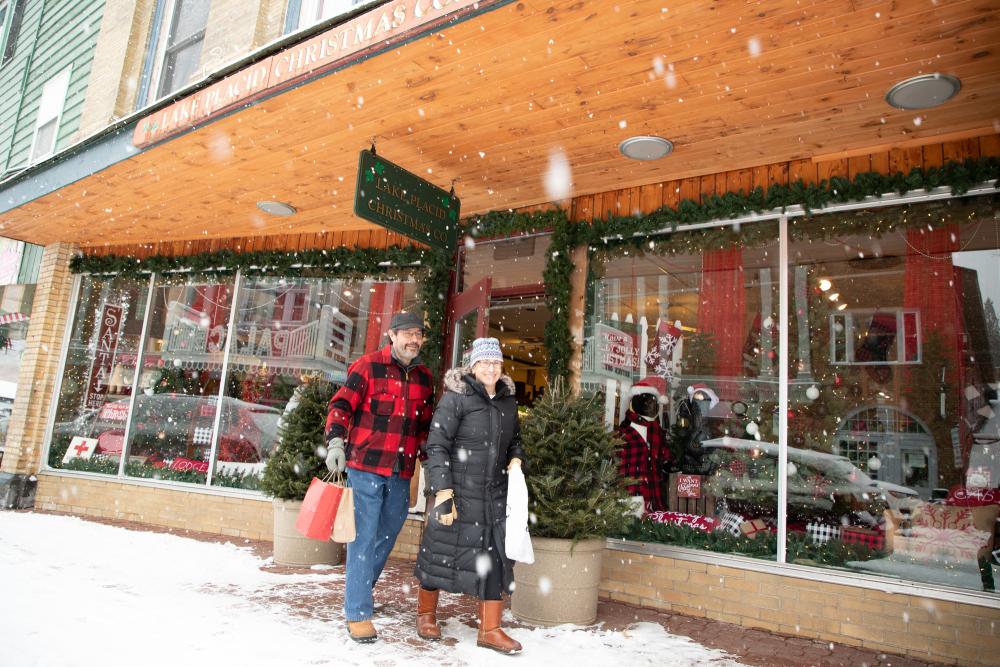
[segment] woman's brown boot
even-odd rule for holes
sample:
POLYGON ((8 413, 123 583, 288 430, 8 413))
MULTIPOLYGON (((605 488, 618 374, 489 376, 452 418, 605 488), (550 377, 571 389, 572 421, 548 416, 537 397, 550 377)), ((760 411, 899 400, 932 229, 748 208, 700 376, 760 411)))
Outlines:
POLYGON ((476 645, 507 654, 517 653, 522 650, 521 644, 508 636, 500 627, 500 622, 503 609, 503 601, 488 600, 479 602, 479 630, 476 645))
POLYGON ((439 590, 430 591, 420 587, 418 591, 417 614, 417 619, 416 623, 418 636, 426 640, 436 641, 441 639, 441 632, 436 617, 436 612, 439 595, 439 590))

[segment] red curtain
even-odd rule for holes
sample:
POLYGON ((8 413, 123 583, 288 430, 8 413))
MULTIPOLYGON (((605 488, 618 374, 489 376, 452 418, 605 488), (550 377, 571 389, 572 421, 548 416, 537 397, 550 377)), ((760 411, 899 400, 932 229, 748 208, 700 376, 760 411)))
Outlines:
POLYGON ((699 332, 709 335, 714 343, 715 357, 715 376, 736 377, 742 376, 745 308, 744 272, 742 262, 742 249, 738 246, 726 249, 703 253, 702 282, 699 298, 698 325, 699 332))

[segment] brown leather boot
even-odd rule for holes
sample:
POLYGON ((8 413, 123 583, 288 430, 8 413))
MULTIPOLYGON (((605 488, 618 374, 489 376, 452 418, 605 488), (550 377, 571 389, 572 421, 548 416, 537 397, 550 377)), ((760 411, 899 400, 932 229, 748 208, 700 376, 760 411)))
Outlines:
POLYGON ((479 630, 477 640, 477 646, 488 648, 506 654, 516 653, 522 651, 522 645, 508 636, 500 627, 500 621, 503 609, 503 601, 488 600, 479 602, 479 630))
POLYGON ((436 617, 436 612, 439 595, 439 590, 432 591, 419 587, 418 591, 417 612, 417 618, 416 623, 418 636, 423 639, 427 640, 436 641, 441 639, 441 632, 436 617))

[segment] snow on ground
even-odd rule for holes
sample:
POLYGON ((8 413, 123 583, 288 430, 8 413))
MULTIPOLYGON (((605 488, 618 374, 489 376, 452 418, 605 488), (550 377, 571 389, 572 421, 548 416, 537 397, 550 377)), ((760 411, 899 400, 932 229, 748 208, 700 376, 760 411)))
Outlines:
MULTIPOLYGON (((444 635, 459 639, 453 647, 414 640, 359 645, 349 640, 344 628, 339 594, 324 615, 292 613, 288 601, 344 576, 326 569, 304 574, 280 574, 259 569, 266 563, 245 547, 199 541, 172 535, 128 530, 71 517, 0 511, 0 663, 6 667, 143 666, 280 667, 286 665, 512 665, 511 658, 475 646, 475 629, 455 621, 442 623, 444 635)), ((656 623, 638 623, 621 632, 573 626, 517 631, 513 634, 525 647, 519 664, 628 665, 737 666, 723 653, 667 633, 656 623)), ((413 616, 396 611, 376 620, 376 627, 412 623, 413 616)))

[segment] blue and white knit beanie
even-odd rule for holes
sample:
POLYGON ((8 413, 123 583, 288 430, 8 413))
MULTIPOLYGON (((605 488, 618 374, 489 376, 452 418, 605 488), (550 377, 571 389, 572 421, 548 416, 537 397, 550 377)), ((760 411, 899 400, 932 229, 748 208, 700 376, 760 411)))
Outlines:
POLYGON ((494 360, 503 361, 503 357, 499 340, 495 338, 478 338, 473 341, 472 351, 469 362, 469 368, 475 365, 478 361, 485 360, 494 360))

